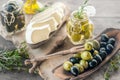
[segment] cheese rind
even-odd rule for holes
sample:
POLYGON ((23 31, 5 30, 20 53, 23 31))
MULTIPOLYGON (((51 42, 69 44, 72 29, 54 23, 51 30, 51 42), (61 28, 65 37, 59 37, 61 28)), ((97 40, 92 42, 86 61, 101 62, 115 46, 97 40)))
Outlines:
POLYGON ((50 26, 49 25, 45 25, 43 26, 38 28, 34 28, 30 30, 26 30, 26 39, 27 43, 31 44, 35 44, 39 42, 43 41, 49 38, 49 35, 51 31, 50 30, 50 26))

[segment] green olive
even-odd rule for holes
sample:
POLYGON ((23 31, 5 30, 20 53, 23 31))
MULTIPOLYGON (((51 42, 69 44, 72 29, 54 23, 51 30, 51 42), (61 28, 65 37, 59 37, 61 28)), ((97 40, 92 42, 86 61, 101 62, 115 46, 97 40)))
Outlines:
POLYGON ((88 31, 85 31, 84 38, 86 39, 90 39, 88 38, 92 37, 92 32, 88 31))
POLYGON ((83 51, 81 54, 81 58, 84 60, 92 60, 93 58, 92 54, 88 51, 83 51))
POLYGON ((93 43, 93 47, 94 49, 99 50, 100 46, 100 44, 97 40, 93 40, 92 43, 93 43))
POLYGON ((79 69, 80 73, 84 71, 84 67, 82 65, 78 64, 74 64, 75 67, 76 65, 79 69))
POLYGON ((92 42, 86 42, 84 46, 85 50, 91 51, 93 49, 93 45, 92 42))
POLYGON ((84 60, 80 60, 80 65, 82 65, 86 70, 88 67, 88 62, 84 60))
POLYGON ((69 71, 70 71, 72 66, 73 66, 72 62, 68 61, 64 62, 63 66, 64 70, 69 71))
POLYGON ((93 55, 96 55, 100 53, 96 50, 95 49, 93 55))
POLYGON ((81 58, 81 52, 80 52, 76 54, 74 54, 75 59, 76 58, 81 58))
POLYGON ((73 32, 71 36, 72 40, 75 42, 82 40, 81 39, 81 35, 77 33, 75 33, 73 32))
POLYGON ((87 23, 83 25, 82 24, 81 29, 83 31, 89 31, 89 24, 87 23))

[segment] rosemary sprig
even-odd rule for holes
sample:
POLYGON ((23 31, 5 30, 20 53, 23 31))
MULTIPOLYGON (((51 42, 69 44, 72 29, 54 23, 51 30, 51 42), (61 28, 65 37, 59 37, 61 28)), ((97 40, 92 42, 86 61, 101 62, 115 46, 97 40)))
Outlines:
POLYGON ((105 80, 109 80, 112 74, 117 71, 120 67, 120 53, 118 54, 114 57, 112 58, 108 64, 108 66, 104 74, 104 78, 105 80))
POLYGON ((10 51, 2 51, 0 54, 0 71, 7 70, 22 70, 20 69, 24 70, 22 69, 26 70, 27 68, 26 69, 23 63, 26 58, 28 58, 27 50, 26 49, 27 47, 25 43, 21 43, 21 44, 17 49, 10 51))
POLYGON ((82 13, 83 15, 84 7, 88 4, 86 3, 90 0, 85 0, 85 1, 81 7, 81 8, 78 9, 78 17, 81 18, 82 18, 82 13))

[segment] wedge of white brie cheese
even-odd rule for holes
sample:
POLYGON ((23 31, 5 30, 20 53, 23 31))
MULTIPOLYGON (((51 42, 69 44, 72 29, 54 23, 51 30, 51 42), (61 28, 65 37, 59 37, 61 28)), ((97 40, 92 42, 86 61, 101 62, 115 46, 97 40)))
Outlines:
POLYGON ((30 30, 27 29, 26 32, 26 40, 29 44, 33 44, 34 43, 35 44, 39 42, 43 41, 49 38, 49 35, 51 31, 49 30, 51 30, 49 26, 50 25, 45 25, 41 27, 34 28, 30 30))
POLYGON ((51 7, 40 13, 39 13, 32 18, 26 29, 26 42, 30 44, 36 44, 45 40, 49 39, 49 37, 50 33, 56 30, 57 30, 57 26, 60 24, 63 19, 65 13, 64 10, 66 8, 62 7, 61 2, 60 5, 58 5, 58 7, 55 3, 53 7, 52 5, 51 7), (55 4, 57 6, 56 8, 55 6, 55 4))

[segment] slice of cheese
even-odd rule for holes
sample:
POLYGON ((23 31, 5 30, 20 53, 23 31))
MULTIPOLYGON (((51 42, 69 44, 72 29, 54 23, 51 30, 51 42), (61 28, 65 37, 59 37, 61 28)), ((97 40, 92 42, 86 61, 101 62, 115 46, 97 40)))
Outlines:
POLYGON ((39 13, 35 15, 31 21, 33 21, 37 19, 41 19, 41 16, 43 18, 44 17, 48 17, 49 16, 50 18, 50 14, 54 12, 54 11, 58 11, 58 14, 59 12, 61 16, 64 16, 64 11, 65 7, 62 6, 65 4, 61 3, 56 3, 54 4, 50 7, 44 11, 39 13))
POLYGON ((47 19, 42 21, 30 22, 32 23, 28 24, 27 29, 29 29, 45 26, 43 25, 49 24, 50 26, 51 32, 57 30, 58 22, 54 19, 56 18, 52 17, 47 19))
POLYGON ((49 37, 50 32, 51 32, 49 24, 39 27, 31 29, 27 29, 26 32, 26 42, 30 44, 35 44, 48 39, 49 37))
POLYGON ((65 4, 61 3, 56 3, 54 4, 50 7, 44 11, 37 14, 32 18, 31 22, 34 21, 39 20, 37 19, 41 20, 51 17, 56 17, 54 18, 58 21, 56 22, 60 22, 61 21, 63 17, 65 12, 63 11, 65 11, 65 7, 62 6, 65 4))
POLYGON ((65 13, 64 10, 65 12, 65 7, 63 7, 63 4, 59 3, 57 4, 55 4, 49 8, 44 11, 39 13, 34 16, 28 25, 26 29, 26 42, 30 44, 36 44, 45 40, 49 39, 49 34, 54 31, 57 30, 57 27, 61 22, 63 18, 65 13))
POLYGON ((49 18, 43 21, 40 21, 34 22, 34 24, 30 27, 34 28, 43 26, 47 24, 51 25, 50 26, 51 32, 57 30, 57 26, 58 24, 54 17, 50 17, 52 18, 49 18))
POLYGON ((40 21, 47 19, 51 17, 54 17, 57 22, 60 23, 62 20, 63 16, 59 11, 55 10, 56 11, 52 11, 49 13, 45 12, 47 13, 38 13, 38 15, 34 17, 33 18, 31 21, 31 22, 35 21, 33 22, 40 20, 38 21, 42 20, 40 21))

